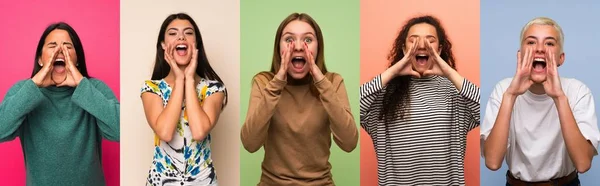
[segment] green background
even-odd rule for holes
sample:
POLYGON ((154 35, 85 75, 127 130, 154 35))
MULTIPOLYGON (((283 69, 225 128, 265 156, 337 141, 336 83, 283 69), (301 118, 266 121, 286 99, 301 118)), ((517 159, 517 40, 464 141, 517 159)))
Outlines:
MULTIPOLYGON (((316 0, 304 1, 261 0, 259 1, 241 1, 240 7, 241 25, 241 65, 240 84, 241 88, 240 127, 244 123, 248 106, 252 77, 260 71, 269 71, 273 53, 273 47, 276 31, 279 25, 289 14, 296 12, 309 14, 319 25, 323 33, 325 50, 325 63, 328 71, 339 73, 344 79, 351 107, 357 126, 360 127, 359 122, 359 23, 360 0, 338 1, 320 1, 316 0)), ((360 185, 360 145, 350 153, 343 152, 336 144, 332 142, 330 160, 334 182, 338 185, 360 185)), ((261 164, 264 157, 264 152, 262 148, 254 153, 250 153, 240 146, 240 185, 256 185, 259 181, 261 174, 261 164)), ((306 147, 310 150, 310 143, 306 147)))

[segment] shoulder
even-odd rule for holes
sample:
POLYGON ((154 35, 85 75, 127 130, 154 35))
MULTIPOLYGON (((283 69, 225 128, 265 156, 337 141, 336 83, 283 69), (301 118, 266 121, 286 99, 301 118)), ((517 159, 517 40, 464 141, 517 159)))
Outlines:
POLYGON ((217 80, 214 80, 202 78, 201 79, 197 86, 197 90, 201 91, 204 94, 208 94, 208 95, 219 92, 226 92, 226 89, 224 83, 217 80))
POLYGON ((586 84, 579 80, 572 78, 561 77, 561 83, 563 90, 568 97, 580 97, 584 95, 592 93, 591 92, 591 91, 586 84))
POLYGON ((262 71, 264 72, 257 73, 253 78, 253 83, 256 83, 260 85, 265 85, 274 78, 274 74, 270 72, 266 71, 262 71))
POLYGON ((12 94, 21 89, 21 87, 22 87, 27 83, 32 83, 34 82, 30 79, 24 79, 26 80, 22 80, 18 81, 14 84, 8 89, 8 93, 6 94, 12 94))
POLYGON ((145 80, 142 86, 141 90, 142 94, 144 92, 161 93, 161 89, 165 89, 167 87, 166 83, 162 80, 145 80))
POLYGON ((340 74, 333 72, 327 72, 324 76, 333 83, 335 84, 339 82, 342 82, 343 80, 342 76, 340 74))

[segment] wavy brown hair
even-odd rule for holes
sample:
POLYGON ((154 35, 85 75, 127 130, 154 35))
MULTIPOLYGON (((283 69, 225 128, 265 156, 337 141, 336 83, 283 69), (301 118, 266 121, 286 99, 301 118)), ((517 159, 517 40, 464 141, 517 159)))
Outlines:
MULTIPOLYGON (((452 45, 445 31, 440 22, 437 18, 430 16, 422 16, 410 19, 402 28, 394 42, 393 46, 388 57, 391 62, 390 67, 397 63, 399 61, 405 56, 404 51, 406 42, 410 28, 416 24, 425 23, 435 27, 437 37, 439 41, 441 51, 440 56, 450 66, 455 70, 455 60, 452 51, 452 45)), ((385 89, 384 99, 382 100, 383 106, 381 112, 380 119, 385 119, 385 120, 397 118, 404 119, 408 112, 408 106, 410 98, 409 92, 409 87, 411 83, 411 76, 398 76, 391 80, 390 80, 385 89)))
MULTIPOLYGON (((257 74, 256 76, 263 75, 267 77, 271 80, 280 68, 281 64, 281 60, 280 42, 284 28, 291 22, 296 20, 306 22, 314 29, 317 40, 318 46, 316 58, 315 62, 323 74, 326 74, 327 72, 324 59, 324 44, 323 35, 321 30, 319 26, 314 19, 307 14, 303 13, 292 13, 281 22, 277 30, 274 43, 272 62, 271 66, 270 71, 264 71, 257 74)), ((318 95, 318 91, 314 85, 312 77, 309 73, 307 78, 311 85, 310 87, 311 91, 314 95, 318 95)), ((294 81, 293 78, 288 78, 288 81, 294 81)))

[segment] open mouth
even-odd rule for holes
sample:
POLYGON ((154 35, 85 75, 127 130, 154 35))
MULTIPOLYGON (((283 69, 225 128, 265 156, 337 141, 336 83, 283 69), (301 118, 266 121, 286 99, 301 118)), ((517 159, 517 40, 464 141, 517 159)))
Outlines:
POLYGON ((60 59, 56 59, 54 63, 53 62, 54 71, 58 73, 63 73, 65 70, 65 63, 64 59, 58 58, 60 59))
POLYGON ((177 54, 181 56, 183 56, 187 55, 187 50, 188 46, 184 44, 180 44, 176 46, 175 49, 177 54))
POLYGON ((306 59, 304 57, 300 56, 295 56, 297 57, 293 57, 291 62, 293 67, 295 70, 299 71, 303 69, 306 63, 306 59))
POLYGON ((544 58, 534 58, 533 63, 532 61, 533 70, 537 72, 543 72, 546 67, 546 62, 544 58))
POLYGON ((425 54, 417 54, 415 58, 416 58, 416 61, 418 65, 425 65, 427 63, 429 56, 428 56, 425 54))

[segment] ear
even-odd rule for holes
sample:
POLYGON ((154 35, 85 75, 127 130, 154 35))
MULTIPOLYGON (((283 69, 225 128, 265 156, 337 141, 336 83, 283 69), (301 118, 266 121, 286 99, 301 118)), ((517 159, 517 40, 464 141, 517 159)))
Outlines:
POLYGON ((37 61, 39 66, 43 66, 43 64, 41 60, 41 57, 39 57, 37 61))
POLYGON ((438 52, 437 50, 438 54, 441 54, 442 50, 442 46, 441 43, 438 47, 438 52))
POLYGON ((565 53, 564 52, 560 54, 559 59, 558 66, 562 66, 563 62, 564 64, 565 57, 565 53))
POLYGON ((164 41, 162 41, 161 44, 163 50, 166 50, 166 43, 165 45, 164 41))
POLYGON ((404 44, 402 44, 402 50, 404 55, 406 55, 406 51, 407 53, 406 49, 406 45, 404 44))

